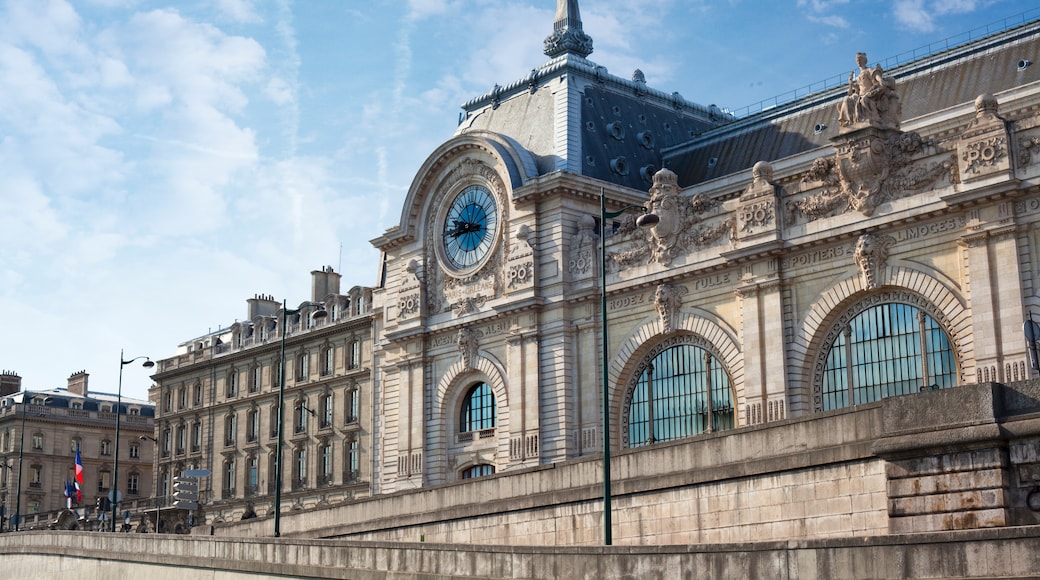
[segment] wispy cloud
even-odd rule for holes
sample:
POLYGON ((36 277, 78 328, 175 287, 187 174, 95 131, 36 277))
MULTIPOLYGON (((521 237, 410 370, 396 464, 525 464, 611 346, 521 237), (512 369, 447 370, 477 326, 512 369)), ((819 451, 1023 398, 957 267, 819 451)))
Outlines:
POLYGON ((893 14, 898 24, 904 28, 917 32, 925 33, 934 31, 937 27, 936 19, 947 15, 968 14, 993 3, 992 1, 980 0, 895 0, 893 4, 893 14))
POLYGON ((834 28, 845 29, 850 27, 849 21, 843 16, 837 13, 841 7, 848 6, 849 0, 798 0, 797 6, 805 11, 805 16, 808 21, 834 28))
POLYGON ((226 19, 234 22, 241 23, 255 24, 264 21, 257 11, 252 0, 217 0, 216 5, 218 13, 226 19))

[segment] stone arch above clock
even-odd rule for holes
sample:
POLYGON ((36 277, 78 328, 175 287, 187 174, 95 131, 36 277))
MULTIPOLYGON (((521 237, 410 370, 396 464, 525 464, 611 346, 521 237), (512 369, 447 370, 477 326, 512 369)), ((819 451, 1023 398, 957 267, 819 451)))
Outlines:
POLYGON ((510 137, 489 131, 472 131, 452 138, 440 146, 427 158, 413 180, 403 205, 400 224, 391 228, 382 236, 371 242, 384 250, 421 239, 430 204, 436 202, 437 194, 444 185, 455 165, 463 159, 477 160, 491 169, 499 176, 508 191, 507 198, 517 189, 539 174, 534 156, 510 137))
POLYGON ((450 312, 452 318, 479 311, 490 301, 518 288, 517 279, 529 283, 533 273, 533 260, 529 252, 518 252, 515 238, 521 237, 512 221, 514 211, 513 192, 538 174, 533 156, 508 137, 484 131, 476 131, 452 138, 427 159, 412 184, 402 212, 401 224, 372 242, 386 254, 386 281, 398 298, 391 298, 389 316, 402 323, 450 312), (476 208, 475 213, 460 217, 467 207, 476 208))

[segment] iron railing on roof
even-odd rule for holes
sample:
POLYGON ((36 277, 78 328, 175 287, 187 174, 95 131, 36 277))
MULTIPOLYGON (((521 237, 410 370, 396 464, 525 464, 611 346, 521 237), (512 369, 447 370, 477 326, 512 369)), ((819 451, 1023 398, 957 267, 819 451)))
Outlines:
MULTIPOLYGON (((995 34, 1001 33, 1026 24, 1040 18, 1040 8, 1035 8, 969 30, 884 59, 877 62, 886 70, 963 46, 995 34)), ((848 81, 848 71, 757 102, 735 110, 723 109, 737 118, 742 118, 795 101, 820 92, 846 85, 848 81)))

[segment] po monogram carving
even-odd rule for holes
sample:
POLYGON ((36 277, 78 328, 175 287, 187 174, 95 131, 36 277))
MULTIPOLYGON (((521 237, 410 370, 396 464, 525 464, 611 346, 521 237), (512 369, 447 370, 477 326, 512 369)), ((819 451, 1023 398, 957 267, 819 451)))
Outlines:
POLYGON ((1005 137, 994 137, 967 144, 964 148, 961 159, 965 164, 964 173, 979 174, 983 169, 995 167, 1007 157, 1007 143, 1005 137))

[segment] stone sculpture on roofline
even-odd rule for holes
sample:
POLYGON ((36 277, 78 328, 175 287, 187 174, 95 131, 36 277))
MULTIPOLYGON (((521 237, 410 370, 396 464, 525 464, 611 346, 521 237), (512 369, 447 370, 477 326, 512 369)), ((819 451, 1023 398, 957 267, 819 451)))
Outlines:
POLYGON ((848 93, 838 105, 839 123, 839 135, 866 127, 899 130, 901 113, 900 100, 895 90, 896 84, 893 78, 885 75, 879 63, 873 68, 867 67, 867 55, 860 51, 856 56, 856 61, 859 68, 858 76, 855 70, 849 73, 848 93))

